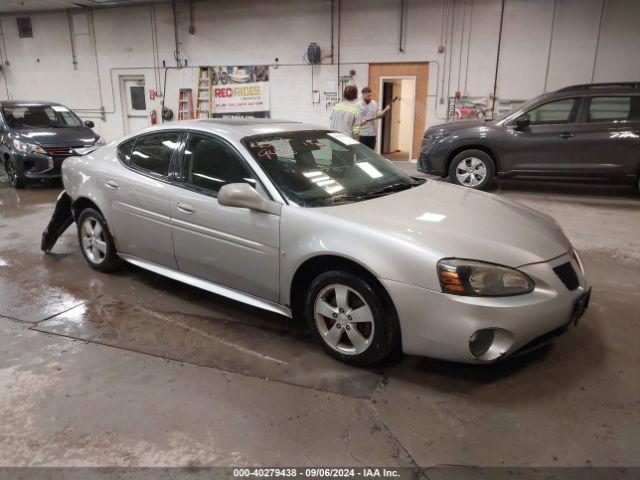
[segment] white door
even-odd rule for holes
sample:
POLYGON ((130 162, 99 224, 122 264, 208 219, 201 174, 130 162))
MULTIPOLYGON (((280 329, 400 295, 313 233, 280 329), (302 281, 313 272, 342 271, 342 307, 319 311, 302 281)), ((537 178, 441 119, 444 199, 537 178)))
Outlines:
MULTIPOLYGON (((382 152, 383 143, 386 148, 385 152, 391 152, 386 157, 393 160, 412 160, 418 153, 413 151, 413 136, 415 112, 416 86, 416 76, 381 76, 379 91, 383 93, 379 103, 382 109, 384 101, 385 84, 389 84, 392 88, 390 97, 397 98, 384 120, 390 123, 389 139, 383 139, 384 132, 383 127, 383 122, 378 123, 378 136, 381 140, 375 148, 378 153, 382 152)), ((388 103, 392 98, 386 98, 388 103)))
POLYGON ((146 92, 144 76, 124 76, 120 78, 122 98, 122 105, 124 129, 125 134, 136 132, 150 125, 150 118, 147 111, 146 98, 146 92))

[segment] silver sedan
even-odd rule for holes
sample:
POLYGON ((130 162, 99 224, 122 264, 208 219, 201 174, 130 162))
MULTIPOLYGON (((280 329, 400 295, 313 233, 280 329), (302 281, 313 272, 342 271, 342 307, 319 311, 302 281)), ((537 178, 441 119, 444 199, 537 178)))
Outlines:
POLYGON ((43 241, 43 249, 50 250, 57 236, 75 219, 82 253, 91 267, 108 272, 124 261, 211 292, 264 309, 305 320, 324 349, 339 360, 358 365, 375 363, 400 347, 405 353, 469 363, 488 363, 525 351, 566 330, 586 310, 590 289, 580 259, 557 223, 551 217, 494 195, 409 176, 365 146, 339 133, 301 123, 261 120, 204 120, 165 124, 67 159, 61 167, 65 189, 43 241))

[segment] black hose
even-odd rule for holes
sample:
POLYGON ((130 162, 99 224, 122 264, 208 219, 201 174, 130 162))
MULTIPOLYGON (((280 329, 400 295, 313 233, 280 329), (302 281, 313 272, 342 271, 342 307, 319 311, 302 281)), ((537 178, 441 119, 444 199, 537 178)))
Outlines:
POLYGON ((162 91, 161 111, 161 115, 162 123, 164 123, 165 119, 165 117, 163 113, 165 109, 166 88, 167 80, 167 75, 168 67, 165 67, 164 76, 164 83, 162 91))
POLYGON ((501 46, 502 35, 504 15, 505 4, 505 0, 502 0, 501 4, 501 8, 500 21, 498 42, 497 51, 496 66, 495 71, 493 91, 492 102, 492 118, 496 117, 495 116, 495 107, 496 99, 497 85, 499 65, 501 46))

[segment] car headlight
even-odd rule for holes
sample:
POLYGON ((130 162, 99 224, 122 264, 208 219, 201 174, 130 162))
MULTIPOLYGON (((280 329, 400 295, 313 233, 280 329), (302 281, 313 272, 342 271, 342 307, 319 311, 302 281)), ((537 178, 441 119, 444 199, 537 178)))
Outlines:
POLYGON ((425 135, 422 142, 421 147, 421 153, 425 154, 429 153, 433 146, 439 141, 447 137, 449 134, 445 132, 436 132, 434 133, 430 133, 425 135))
POLYGON ((524 294, 532 291, 535 285, 532 279, 522 272, 515 269, 494 264, 471 260, 455 259, 443 259, 438 262, 438 275, 443 293, 468 296, 507 296, 524 294))
POLYGON ((426 135, 426 139, 431 142, 434 143, 445 138, 449 136, 449 133, 445 132, 437 132, 426 135))
POLYGON ((30 153, 47 154, 46 150, 39 145, 32 143, 22 141, 17 139, 13 139, 13 145, 15 149, 21 152, 26 153, 30 153))
POLYGON ((101 146, 106 145, 107 142, 102 137, 98 136, 95 142, 95 145, 97 145, 101 146))

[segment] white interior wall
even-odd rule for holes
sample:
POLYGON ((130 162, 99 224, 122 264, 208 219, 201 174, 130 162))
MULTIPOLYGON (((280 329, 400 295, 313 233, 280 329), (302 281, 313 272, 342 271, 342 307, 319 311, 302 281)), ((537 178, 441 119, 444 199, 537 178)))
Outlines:
MULTIPOLYGON (((102 96, 100 100, 89 14, 78 11, 73 14, 74 36, 78 65, 73 69, 67 12, 31 13, 34 39, 18 38, 15 15, 0 16, 4 38, 0 48, 3 70, 0 79, 0 98, 56 100, 73 108, 83 117, 97 121, 97 131, 110 139, 123 134, 118 75, 138 73, 145 75, 147 88, 162 89, 164 70, 155 72, 150 6, 93 9, 98 66, 102 96), (107 113, 105 122, 98 118, 97 110, 102 105, 107 113)), ((501 0, 417 0, 407 2, 405 52, 399 52, 400 0, 341 0, 340 73, 356 70, 355 82, 360 88, 368 82, 368 62, 430 61, 426 125, 442 122, 446 109, 446 98, 458 90, 471 96, 489 96, 493 93, 501 0), (438 53, 438 45, 445 46, 445 54, 438 53)), ((506 0, 497 89, 498 98, 525 99, 549 90, 576 83, 595 81, 619 81, 640 80, 640 2, 633 0, 606 0, 600 29, 602 0, 506 0), (600 33, 597 60, 593 68, 599 29, 600 33)), ((312 105, 311 68, 302 61, 309 42, 318 42, 324 56, 331 51, 331 0, 237 0, 233 2, 201 1, 194 2, 195 35, 189 33, 189 13, 187 3, 177 3, 178 36, 183 57, 190 65, 273 64, 278 57, 279 68, 271 68, 271 117, 301 120, 326 125, 330 111, 324 103, 312 105)), ((173 67, 174 34, 171 4, 155 5, 158 59, 173 67)), ((166 104, 176 111, 178 87, 195 87, 196 69, 168 70, 166 104)), ((320 91, 337 89, 338 66, 325 57, 323 65, 314 67, 314 87, 320 91)), ((337 62, 338 27, 334 18, 334 38, 337 62)), ((148 107, 159 110, 160 100, 148 102, 148 107)))

